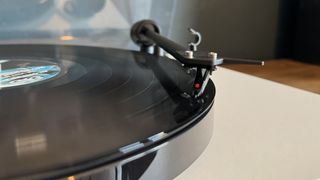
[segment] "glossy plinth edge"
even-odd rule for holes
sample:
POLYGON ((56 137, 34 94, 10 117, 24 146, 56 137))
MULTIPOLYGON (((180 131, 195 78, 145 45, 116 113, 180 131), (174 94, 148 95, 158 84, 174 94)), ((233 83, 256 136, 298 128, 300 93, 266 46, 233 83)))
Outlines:
POLYGON ((62 178, 64 180, 78 180, 82 179, 99 180, 125 180, 138 179, 147 180, 151 179, 156 180, 167 180, 172 179, 181 173, 188 167, 200 156, 207 146, 211 138, 213 131, 213 110, 211 110, 208 115, 206 112, 201 119, 188 127, 185 131, 167 141, 148 150, 117 162, 93 169, 85 172, 62 178))

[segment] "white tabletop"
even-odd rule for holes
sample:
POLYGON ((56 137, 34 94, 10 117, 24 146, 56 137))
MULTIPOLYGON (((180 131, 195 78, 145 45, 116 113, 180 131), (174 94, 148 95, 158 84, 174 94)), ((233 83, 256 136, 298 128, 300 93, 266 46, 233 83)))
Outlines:
POLYGON ((189 168, 176 178, 176 180, 263 180, 313 180, 320 179, 320 95, 308 92, 273 82, 244 74, 222 68, 219 68, 218 71, 214 72, 212 77, 217 89, 217 93, 214 108, 209 115, 210 119, 214 117, 214 134, 210 143, 205 151, 189 168))

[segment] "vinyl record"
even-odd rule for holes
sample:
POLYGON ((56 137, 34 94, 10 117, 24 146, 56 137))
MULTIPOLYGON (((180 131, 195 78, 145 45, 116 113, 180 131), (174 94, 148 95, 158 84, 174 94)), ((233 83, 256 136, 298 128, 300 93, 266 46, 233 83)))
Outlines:
POLYGON ((201 119, 209 110, 213 103, 214 95, 214 85, 210 80, 203 95, 196 99, 190 95, 195 73, 184 68, 176 61, 170 59, 132 51, 94 47, 47 45, 1 45, 0 50, 0 145, 0 179, 28 177, 33 178, 56 178, 66 176, 125 158, 132 154, 147 150, 169 139, 182 132, 187 127, 201 119), (130 145, 137 143, 142 145, 130 149, 130 145))

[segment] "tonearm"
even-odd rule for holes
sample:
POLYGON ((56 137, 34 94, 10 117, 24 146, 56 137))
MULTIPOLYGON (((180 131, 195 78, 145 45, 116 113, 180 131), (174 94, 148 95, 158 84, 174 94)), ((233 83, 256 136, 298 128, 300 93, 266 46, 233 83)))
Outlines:
POLYGON ((142 52, 148 52, 153 46, 153 53, 156 55, 160 55, 160 48, 161 48, 171 55, 181 63, 187 68, 195 68, 197 72, 195 78, 193 85, 194 92, 193 95, 197 97, 202 94, 206 86, 209 79, 209 75, 215 70, 217 65, 229 63, 253 64, 258 65, 264 65, 264 61, 255 60, 251 60, 235 58, 228 58, 218 57, 217 52, 205 51, 199 51, 197 48, 201 41, 201 34, 193 29, 189 28, 190 33, 194 35, 195 41, 188 44, 190 48, 186 48, 165 37, 160 35, 160 31, 156 23, 150 20, 143 20, 134 24, 131 29, 131 37, 134 42, 139 45, 142 52))

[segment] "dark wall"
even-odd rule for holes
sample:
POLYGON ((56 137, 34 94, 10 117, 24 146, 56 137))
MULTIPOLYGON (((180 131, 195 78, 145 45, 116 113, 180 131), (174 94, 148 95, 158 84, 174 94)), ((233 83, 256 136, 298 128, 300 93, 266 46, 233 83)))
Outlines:
POLYGON ((319 56, 320 50, 320 0, 297 0, 297 21, 294 29, 296 29, 294 36, 293 35, 294 40, 292 52, 292 57, 296 59, 308 62, 320 64, 320 54, 319 56))
POLYGON ((178 26, 172 33, 172 37, 177 39, 181 42, 185 42, 188 37, 185 28, 191 26, 201 32, 203 36, 202 48, 213 50, 224 56, 250 58, 261 58, 266 59, 276 57, 276 50, 277 40, 279 0, 200 0, 196 1, 192 0, 177 0, 175 18, 173 27, 178 26))
POLYGON ((294 37, 296 33, 297 19, 297 15, 298 1, 300 0, 281 0, 280 3, 279 7, 278 28, 277 37, 276 54, 276 58, 292 58, 292 54, 294 47, 295 38, 294 37))
POLYGON ((319 63, 318 53, 320 52, 320 0, 224 0, 176 0, 175 7, 174 18, 172 28, 171 37, 185 44, 190 40, 190 36, 186 30, 187 27, 193 27, 202 33, 203 37, 201 48, 213 50, 224 56, 247 58, 259 58, 263 59, 280 58, 290 58, 308 62, 319 63))

